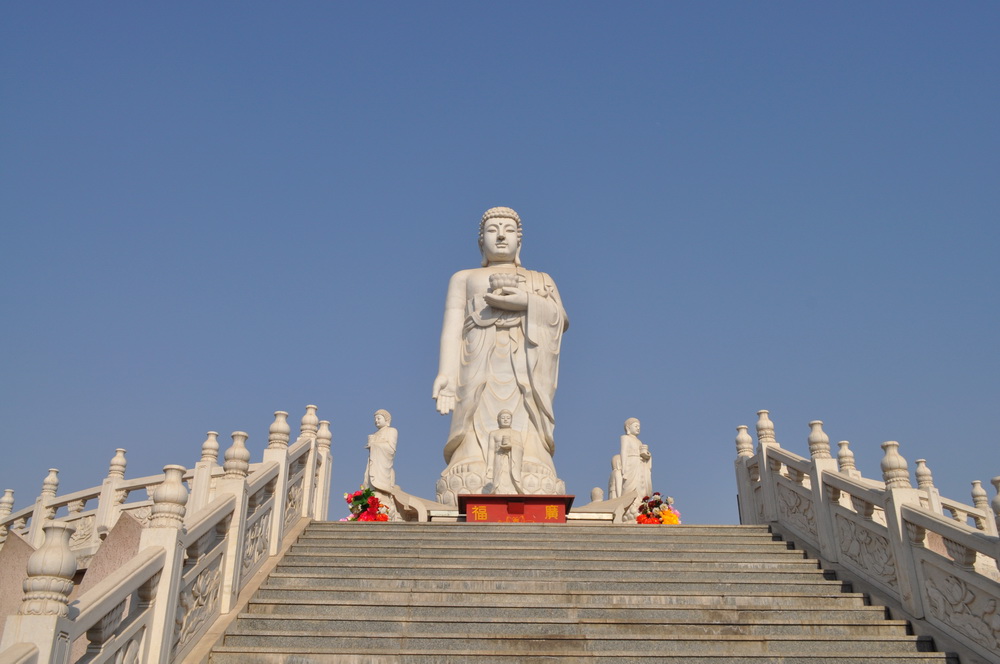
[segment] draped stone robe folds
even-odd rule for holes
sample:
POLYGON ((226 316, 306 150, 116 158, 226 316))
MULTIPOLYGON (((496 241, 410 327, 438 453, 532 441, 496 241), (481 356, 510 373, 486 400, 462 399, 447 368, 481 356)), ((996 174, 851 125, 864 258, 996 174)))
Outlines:
MULTIPOLYGON (((497 417, 501 410, 509 410, 513 415, 512 428, 521 432, 524 451, 526 493, 543 493, 565 488, 556 477, 552 457, 555 450, 553 400, 557 385, 560 345, 567 318, 554 283, 546 273, 517 268, 519 287, 528 293, 527 309, 523 311, 505 311, 488 306, 482 293, 472 295, 466 302, 456 394, 457 400, 443 457, 449 464, 441 480, 450 473, 467 475, 461 486, 450 486, 454 493, 476 493, 480 479, 467 476, 479 474, 484 481, 488 466, 492 466, 489 433, 498 428, 497 417), (537 465, 534 480, 530 476, 533 464, 537 465)), ((450 498, 441 491, 439 486, 439 497, 450 498)))

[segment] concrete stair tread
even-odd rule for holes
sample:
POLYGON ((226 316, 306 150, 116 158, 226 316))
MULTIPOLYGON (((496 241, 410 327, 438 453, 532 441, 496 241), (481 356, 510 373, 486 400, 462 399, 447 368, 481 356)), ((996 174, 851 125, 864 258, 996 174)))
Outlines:
POLYGON ((467 664, 522 662, 637 662, 829 664, 958 662, 952 655, 934 652, 932 639, 910 635, 907 621, 886 619, 884 608, 868 606, 868 599, 760 526, 687 526, 651 527, 598 524, 396 524, 312 523, 261 586, 209 657, 212 664, 329 664, 462 662, 467 664))

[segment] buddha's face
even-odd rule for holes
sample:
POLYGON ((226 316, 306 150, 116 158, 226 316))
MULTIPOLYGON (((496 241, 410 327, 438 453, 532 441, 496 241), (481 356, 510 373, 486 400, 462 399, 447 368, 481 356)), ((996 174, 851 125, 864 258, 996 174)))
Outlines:
POLYGON ((502 412, 498 417, 498 422, 501 428, 509 428, 512 423, 512 415, 507 412, 502 412))
POLYGON ((631 435, 638 436, 640 433, 640 425, 639 421, 635 421, 630 423, 628 430, 631 435))
POLYGON ((513 262, 517 254, 519 243, 516 220, 507 218, 495 218, 487 220, 483 228, 483 240, 482 249, 484 256, 490 263, 501 262, 513 262))
POLYGON ((385 418, 383 414, 379 413, 374 416, 374 423, 377 428, 383 428, 386 424, 385 418))

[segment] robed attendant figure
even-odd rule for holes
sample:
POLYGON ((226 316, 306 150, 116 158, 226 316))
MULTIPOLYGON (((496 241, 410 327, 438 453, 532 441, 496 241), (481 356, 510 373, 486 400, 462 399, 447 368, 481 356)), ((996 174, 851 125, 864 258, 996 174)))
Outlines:
POLYGON ((445 469, 437 484, 438 502, 455 505, 459 494, 483 493, 487 479, 490 433, 498 428, 497 417, 502 410, 511 411, 512 427, 520 433, 523 446, 521 481, 524 494, 565 494, 565 484, 557 477, 552 458, 555 451, 553 402, 558 380, 558 364, 562 334, 568 327, 568 319, 554 281, 548 274, 523 268, 520 263, 522 229, 520 217, 511 208, 499 207, 487 210, 480 223, 479 244, 482 255, 482 267, 458 271, 449 281, 441 336, 439 370, 431 392, 440 414, 452 413, 451 427, 444 449, 445 469))
POLYGON ((376 432, 368 436, 366 447, 369 452, 369 458, 365 471, 363 485, 367 487, 389 493, 395 485, 394 458, 396 452, 398 433, 396 429, 390 426, 392 417, 388 411, 381 409, 374 413, 374 421, 376 428, 376 432))

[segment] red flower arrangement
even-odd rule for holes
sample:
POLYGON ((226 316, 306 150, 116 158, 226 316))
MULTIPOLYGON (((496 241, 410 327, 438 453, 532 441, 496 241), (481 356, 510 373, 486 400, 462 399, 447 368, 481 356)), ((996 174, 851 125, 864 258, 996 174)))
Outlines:
POLYGON ((345 493, 344 496, 352 515, 344 520, 351 521, 389 521, 388 507, 382 504, 378 497, 373 494, 371 488, 362 486, 360 490, 353 493, 345 493))
POLYGON ((663 498, 660 493, 656 492, 651 496, 644 496, 639 507, 639 513, 636 517, 636 524, 656 524, 675 525, 681 523, 679 511, 673 507, 674 499, 670 497, 663 498))

